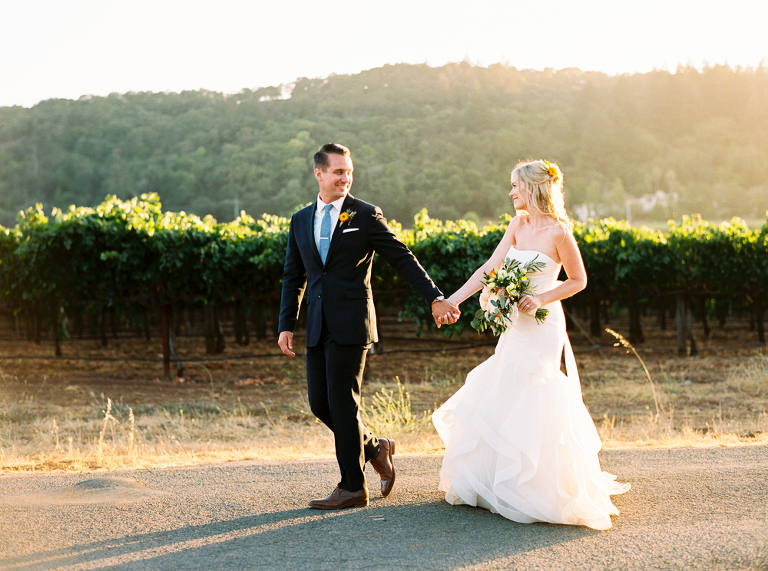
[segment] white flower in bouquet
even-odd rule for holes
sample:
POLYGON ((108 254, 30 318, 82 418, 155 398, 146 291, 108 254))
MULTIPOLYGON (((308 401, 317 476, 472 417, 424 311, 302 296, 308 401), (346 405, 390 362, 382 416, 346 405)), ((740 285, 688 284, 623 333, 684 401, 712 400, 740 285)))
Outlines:
POLYGON ((509 320, 513 326, 516 322, 519 316, 519 310, 516 302, 511 305, 509 316, 509 320))
POLYGON ((490 296, 490 291, 487 287, 483 287, 479 300, 480 306, 483 311, 486 311, 488 304, 490 296))

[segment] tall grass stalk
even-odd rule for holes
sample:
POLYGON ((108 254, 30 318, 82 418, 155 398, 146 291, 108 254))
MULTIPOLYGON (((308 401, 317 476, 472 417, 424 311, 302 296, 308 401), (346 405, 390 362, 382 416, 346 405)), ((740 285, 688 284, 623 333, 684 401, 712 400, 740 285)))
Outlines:
MULTIPOLYGON (((129 407, 128 415, 129 421, 129 429, 127 430, 117 418, 112 415, 112 403, 111 398, 108 398, 102 426, 99 435, 97 455, 97 466, 102 467, 106 447, 105 436, 108 427, 111 431, 113 456, 119 453, 119 447, 117 441, 115 430, 115 425, 121 430, 125 438, 126 443, 126 447, 125 451, 128 457, 137 457, 138 448, 136 446, 138 435, 135 424, 135 419, 132 408, 129 407)), ((58 432, 57 434, 57 443, 58 441, 58 432)))
POLYGON ((53 419, 52 420, 52 424, 55 437, 55 449, 57 452, 61 450, 59 438, 59 428, 55 418, 53 419))
POLYGON ((664 408, 659 403, 653 382, 649 371, 644 362, 635 349, 622 335, 606 327, 605 331, 606 331, 618 340, 617 346, 620 345, 631 351, 639 361, 645 373, 651 388, 656 410, 656 417, 659 418, 660 412, 664 408))
POLYGON ((111 407, 112 405, 111 398, 108 398, 106 410, 104 412, 104 419, 102 428, 99 434, 97 463, 100 467, 102 465, 103 453, 104 435, 106 431, 109 421, 111 417, 111 407))

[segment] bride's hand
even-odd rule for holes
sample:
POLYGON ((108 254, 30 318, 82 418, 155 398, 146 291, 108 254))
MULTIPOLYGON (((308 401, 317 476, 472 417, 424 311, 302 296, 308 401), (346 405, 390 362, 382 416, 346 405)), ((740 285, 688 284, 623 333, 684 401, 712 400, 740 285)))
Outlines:
POLYGON ((438 329, 443 325, 448 325, 456 323, 460 316, 461 312, 458 307, 458 303, 452 303, 449 299, 439 303, 445 303, 449 309, 443 313, 435 312, 433 306, 433 316, 438 329))
POLYGON ((536 311, 542 304, 539 298, 536 296, 525 295, 518 302, 517 306, 519 311, 523 313, 531 313, 536 311))

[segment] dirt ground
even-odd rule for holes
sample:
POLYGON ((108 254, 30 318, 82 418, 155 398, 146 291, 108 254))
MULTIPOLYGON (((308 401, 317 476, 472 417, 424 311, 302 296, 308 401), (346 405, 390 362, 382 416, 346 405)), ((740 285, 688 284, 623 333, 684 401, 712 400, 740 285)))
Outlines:
MULTIPOLYGON (((128 333, 109 338, 106 348, 98 338, 70 339, 63 344, 63 358, 53 358, 53 341, 45 338, 39 346, 14 333, 5 322, 0 332, 0 401, 44 407, 103 406, 105 399, 132 407, 209 402, 213 396, 221 407, 287 406, 304 393, 306 387, 302 356, 291 359, 281 354, 273 337, 238 347, 230 334, 222 355, 206 355, 204 339, 198 335, 177 337, 177 352, 183 363, 183 377, 164 379, 159 335, 149 341, 128 333)), ((650 372, 660 405, 695 430, 708 431, 714 418, 724 423, 768 410, 768 389, 757 382, 739 383, 746 363, 767 354, 745 322, 729 322, 724 329, 714 328, 708 340, 697 328, 698 357, 678 357, 675 351, 675 329, 660 330, 651 317, 644 324, 646 342, 636 348, 650 372)), ((415 411, 434 409, 460 386, 467 372, 494 352, 494 338, 469 332, 451 340, 435 332, 416 337, 413 322, 399 322, 396 315, 381 316, 382 353, 369 355, 364 394, 398 379, 407 387, 415 411)), ((598 349, 576 328, 570 332, 580 372, 585 402, 596 422, 609 417, 621 422, 653 412, 656 406, 650 386, 639 360, 624 348, 614 346, 614 339, 604 332, 598 349)), ((616 319, 606 325, 625 334, 628 328, 625 320, 616 319)), ((303 336, 297 331, 296 346, 303 353, 303 336)))

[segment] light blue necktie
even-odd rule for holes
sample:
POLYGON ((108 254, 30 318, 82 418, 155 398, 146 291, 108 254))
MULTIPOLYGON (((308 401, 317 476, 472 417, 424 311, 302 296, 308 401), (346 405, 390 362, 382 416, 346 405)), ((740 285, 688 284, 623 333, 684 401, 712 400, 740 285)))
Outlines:
POLYGON ((318 248, 322 262, 325 263, 330 244, 330 236, 331 224, 330 211, 333 205, 327 204, 324 209, 324 214, 321 222, 320 237, 318 248))

